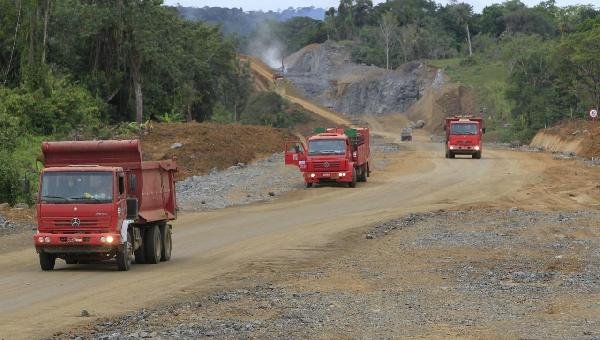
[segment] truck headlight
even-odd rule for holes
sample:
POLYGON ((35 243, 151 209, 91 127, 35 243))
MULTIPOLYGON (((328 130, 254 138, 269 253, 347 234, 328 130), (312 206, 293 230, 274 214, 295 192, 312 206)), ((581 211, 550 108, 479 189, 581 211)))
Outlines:
POLYGON ((339 173, 338 174, 339 177, 344 177, 345 175, 345 174, 341 172, 339 173))
POLYGON ((479 146, 475 146, 474 148, 477 152, 478 150, 479 152, 480 148, 479 146))
POLYGON ((313 178, 317 177, 316 176, 316 174, 315 173, 311 173, 310 177, 313 178))
POLYGON ((111 236, 107 236, 106 238, 106 242, 108 243, 112 243, 114 240, 115 239, 111 236))
POLYGON ((39 238, 38 236, 38 242, 40 243, 44 243, 44 237, 40 236, 39 238))
POLYGON ((45 236, 47 237, 44 237, 44 242, 49 243, 51 242, 51 240, 49 236, 45 236))
POLYGON ((454 150, 454 146, 450 146, 449 148, 450 150, 454 150))

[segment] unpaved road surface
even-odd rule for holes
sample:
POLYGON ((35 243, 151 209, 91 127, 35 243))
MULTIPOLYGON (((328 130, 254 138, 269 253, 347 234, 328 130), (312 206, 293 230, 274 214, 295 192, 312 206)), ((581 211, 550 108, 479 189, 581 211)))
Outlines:
POLYGON ((253 275, 237 281, 235 287, 219 290, 172 306, 132 313, 116 319, 101 322, 88 330, 75 332, 101 338, 138 338, 146 336, 161 338, 195 338, 213 336, 221 338, 386 338, 409 337, 440 338, 457 337, 498 338, 598 338, 600 334, 599 302, 600 280, 599 241, 581 235, 582 231, 593 227, 600 216, 599 212, 531 212, 514 209, 502 210, 484 209, 413 214, 400 219, 378 224, 368 232, 374 239, 367 239, 360 234, 347 236, 332 244, 312 260, 298 263, 293 271, 277 262, 256 268, 253 275))
MULTIPOLYGON (((291 102, 297 104, 329 121, 339 125, 351 125, 351 121, 331 110, 314 103, 313 101, 307 100, 301 97, 287 92, 284 88, 277 92, 291 102)), ((261 61, 254 57, 244 57, 244 60, 249 60, 251 69, 255 74, 261 77, 265 81, 272 86, 276 85, 273 79, 273 70, 261 61)), ((291 86, 291 84, 287 84, 287 86, 291 86)))
MULTIPOLYGON (((183 214, 174 226, 174 255, 171 262, 157 265, 135 265, 130 272, 116 272, 114 264, 102 265, 67 266, 60 262, 54 272, 41 272, 32 246, 4 253, 0 261, 0 339, 43 337, 66 331, 76 326, 154 306, 159 309, 177 302, 198 301, 212 292, 222 291, 244 280, 263 286, 262 275, 277 273, 297 273, 299 268, 315 277, 324 258, 337 259, 356 251, 357 261, 331 265, 332 271, 342 271, 338 278, 319 287, 308 279, 304 293, 347 291, 338 304, 360 304, 368 295, 353 297, 352 291, 364 289, 356 271, 362 265, 373 263, 370 273, 376 290, 383 279, 394 282, 392 300, 380 295, 381 308, 372 307, 372 313, 383 313, 403 303, 402 292, 411 292, 416 300, 407 303, 418 313, 429 313, 434 307, 451 311, 481 328, 491 322, 510 328, 515 315, 498 313, 493 300, 482 301, 480 310, 465 299, 472 284, 486 285, 486 259, 492 257, 504 274, 492 274, 494 280, 527 280, 531 272, 533 283, 539 282, 537 267, 528 267, 527 253, 533 257, 547 246, 518 232, 509 236, 516 239, 514 244, 489 242, 475 248, 460 244, 450 245, 443 243, 443 225, 436 229, 412 226, 407 237, 421 241, 415 245, 392 243, 404 240, 403 230, 387 241, 375 235, 373 240, 363 239, 372 226, 412 213, 457 209, 484 210, 517 208, 530 211, 587 211, 597 209, 600 190, 599 170, 574 161, 559 161, 546 154, 486 150, 482 160, 444 159, 441 145, 426 142, 425 136, 417 136, 417 142, 402 144, 396 152, 378 153, 373 174, 368 183, 360 183, 356 189, 328 186, 292 192, 275 201, 202 213, 183 214), (386 276, 387 265, 380 259, 396 264, 388 269, 396 272, 386 276), (509 265, 525 273, 516 275, 504 267, 509 265), (355 242, 372 242, 370 248, 360 248, 355 242), (464 263, 471 263, 472 269, 457 270, 464 263), (443 276, 453 281, 453 285, 438 281, 443 276), (79 317, 83 309, 89 311, 90 317, 79 317), (460 256, 453 247, 465 248, 460 256), (466 308, 454 310, 464 300, 466 308), (461 287, 457 278, 468 281, 461 287), (438 266, 449 272, 436 272, 438 266), (431 253, 426 243, 436 248, 431 253), (441 287, 450 287, 447 295, 441 287), (433 287, 440 291, 431 296, 433 287)), ((582 242, 570 242, 566 250, 589 247, 587 252, 554 253, 548 252, 547 256, 575 256, 572 269, 583 273, 589 264, 597 266, 598 228, 588 221, 568 233, 555 224, 556 233, 582 242)), ((379 319, 363 311, 347 311, 320 321, 341 325, 348 322, 349 332, 320 328, 313 324, 314 333, 289 333, 298 337, 334 337, 352 335, 352 327, 365 325, 384 327, 400 320, 403 314, 392 314, 389 319, 379 319)), ((485 335, 490 333, 467 333, 455 323, 459 320, 450 313, 447 319, 434 319, 441 333, 417 333, 420 324, 425 331, 432 325, 415 316, 412 322, 413 335, 485 335)), ((568 317, 595 321, 600 313, 590 314, 557 302, 555 320, 564 321, 568 317)), ((592 284, 587 292, 575 289, 571 292, 594 307, 598 300, 597 281, 588 278, 592 284)), ((290 290, 277 286, 269 287, 238 294, 248 303, 265 289, 281 295, 281 302, 290 290)), ((267 325, 278 318, 277 301, 271 310, 266 296, 261 316, 267 325)), ((484 224, 480 234, 492 233, 496 222, 492 215, 489 224, 484 224)), ((492 288, 477 299, 500 299, 492 288)), ((254 320, 254 309, 249 309, 244 319, 254 320)), ((358 333, 366 337, 386 336, 378 333, 358 333)), ((566 302, 573 301, 567 293, 559 297, 566 302)), ((308 318, 304 322, 309 325, 320 320, 308 318)), ((306 299, 301 308, 311 308, 306 299)), ((544 223, 534 227, 544 231, 544 223)), ((333 303, 326 308, 340 308, 333 303)), ((180 323, 193 323, 192 318, 180 323)), ((254 333, 258 337, 270 334, 254 333)))

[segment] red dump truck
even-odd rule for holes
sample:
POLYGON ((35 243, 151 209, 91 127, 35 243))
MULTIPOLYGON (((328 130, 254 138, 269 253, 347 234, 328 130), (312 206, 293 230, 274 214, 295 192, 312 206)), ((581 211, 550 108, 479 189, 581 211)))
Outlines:
POLYGON ((306 187, 311 187, 316 183, 332 182, 347 183, 349 187, 355 187, 357 181, 366 182, 370 174, 370 136, 368 128, 321 128, 316 130, 314 135, 308 138, 308 146, 301 142, 287 142, 285 146, 285 164, 298 166, 304 177, 306 187))
POLYGON ((483 118, 479 117, 465 116, 457 116, 453 117, 449 117, 445 119, 444 128, 446 135, 446 149, 445 154, 446 158, 455 158, 455 155, 470 155, 476 159, 480 159, 482 154, 482 137, 485 132, 485 130, 483 118))
POLYGON ((45 271, 54 269, 56 259, 60 258, 71 264, 95 262, 116 259, 118 270, 127 271, 132 262, 153 264, 170 259, 172 246, 170 221, 176 219, 176 203, 174 175, 178 168, 174 160, 143 162, 139 140, 119 141, 43 142, 42 149, 45 167, 41 174, 37 210, 38 230, 33 239, 39 258, 41 269, 45 271))

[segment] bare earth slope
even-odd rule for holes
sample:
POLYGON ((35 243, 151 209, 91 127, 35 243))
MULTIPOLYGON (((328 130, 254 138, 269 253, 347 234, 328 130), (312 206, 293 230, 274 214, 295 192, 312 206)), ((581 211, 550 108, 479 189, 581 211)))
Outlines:
POLYGON ((271 127, 233 124, 201 123, 164 123, 154 124, 148 135, 142 137, 142 147, 145 160, 169 159, 173 157, 177 158, 179 169, 177 176, 177 180, 196 175, 206 174, 215 168, 221 170, 226 169, 239 163, 248 163, 252 161, 281 151, 283 142, 290 137, 290 133, 282 129, 276 129, 271 127), (175 148, 171 147, 176 143, 182 144, 175 148))
POLYGON ((331 110, 319 105, 313 101, 308 100, 295 93, 291 84, 286 84, 280 81, 277 82, 273 81, 273 77, 274 71, 266 64, 254 57, 243 57, 250 61, 250 65, 255 78, 260 78, 262 82, 267 82, 281 95, 288 100, 303 107, 305 109, 332 123, 340 125, 349 125, 350 121, 346 118, 331 110))
POLYGON ((583 157, 589 158, 600 157, 600 124, 596 122, 576 120, 574 121, 567 121, 550 128, 541 130, 535 136, 530 145, 550 152, 573 153, 583 157))

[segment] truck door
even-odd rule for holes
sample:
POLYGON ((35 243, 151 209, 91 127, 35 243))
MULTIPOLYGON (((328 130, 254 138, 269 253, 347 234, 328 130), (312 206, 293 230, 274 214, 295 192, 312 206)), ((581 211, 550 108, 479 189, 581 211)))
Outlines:
POLYGON ((304 163, 306 159, 306 148, 304 143, 296 141, 289 141, 285 143, 285 165, 293 165, 300 166, 300 162, 304 163))

